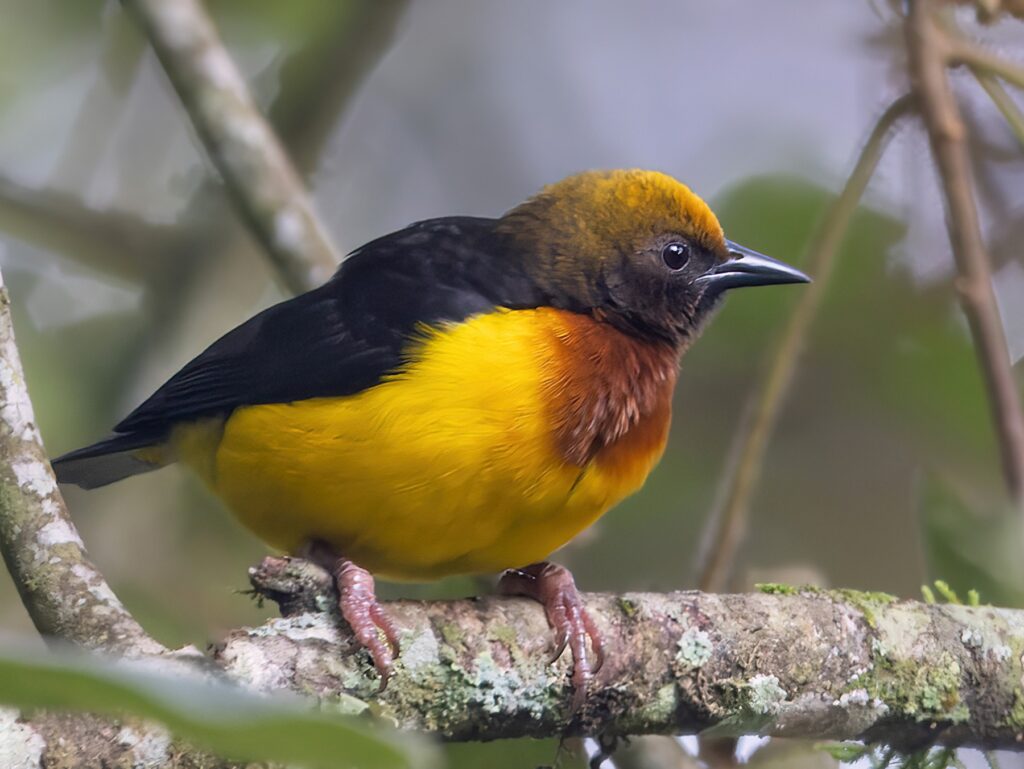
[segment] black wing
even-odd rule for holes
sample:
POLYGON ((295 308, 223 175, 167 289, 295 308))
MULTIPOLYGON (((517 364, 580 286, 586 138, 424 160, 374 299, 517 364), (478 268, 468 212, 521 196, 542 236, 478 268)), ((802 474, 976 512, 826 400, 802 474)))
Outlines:
POLYGON ((497 307, 522 308, 542 305, 540 292, 523 273, 519 261, 504 252, 492 219, 457 217, 424 221, 374 241, 352 253, 326 285, 272 307, 226 334, 183 368, 115 428, 116 432, 163 437, 176 422, 227 413, 240 406, 352 394, 372 386, 402 363, 403 347, 419 325, 461 320, 497 307))

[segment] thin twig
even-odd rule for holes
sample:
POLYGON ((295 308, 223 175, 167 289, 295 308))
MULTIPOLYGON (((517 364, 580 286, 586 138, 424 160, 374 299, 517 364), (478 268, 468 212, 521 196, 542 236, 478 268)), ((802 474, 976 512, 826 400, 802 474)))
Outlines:
MULTIPOLYGON (((978 63, 968 61, 966 66, 1001 113, 1019 143, 1024 147, 1024 114, 998 78, 986 67, 978 63)), ((941 16, 936 20, 941 22, 947 48, 952 51, 961 50, 983 50, 965 37, 951 16, 941 16)), ((950 53, 950 61, 956 61, 956 54, 950 53)))
POLYGON ((767 447, 809 330, 828 285, 836 253, 866 187, 886 147, 893 125, 912 108, 912 97, 904 95, 892 103, 878 119, 842 191, 828 210, 809 247, 807 271, 815 281, 803 290, 778 342, 766 356, 767 372, 756 381, 763 383, 752 395, 720 483, 719 500, 710 519, 699 562, 699 589, 715 592, 725 589, 734 558, 744 533, 750 500, 760 475, 767 447))
POLYGON ((979 68, 971 66, 970 70, 1000 112, 1022 148, 1024 148, 1024 114, 997 78, 986 73, 979 68))
POLYGON ((999 77, 1018 88, 1024 88, 1024 66, 1009 61, 977 44, 968 41, 962 38, 940 38, 936 37, 936 44, 941 40, 942 56, 946 63, 953 65, 962 64, 978 69, 999 77))
POLYGON ((1024 511, 1024 417, 992 281, 990 263, 983 240, 974 199, 974 188, 966 142, 966 131, 948 79, 946 68, 950 61, 951 45, 960 50, 964 46, 944 33, 934 18, 931 5, 925 0, 911 0, 905 29, 912 79, 921 104, 921 112, 928 134, 946 202, 949 235, 958 273, 956 287, 962 308, 967 317, 987 389, 1005 477, 1011 497, 1024 511))
POLYGON ((977 12, 978 18, 980 22, 988 24, 995 22, 1003 13, 1020 18, 1024 18, 1024 0, 951 0, 955 5, 973 6, 977 12))
POLYGON ((124 607, 91 561, 69 516, 41 442, 14 337, 8 296, 0 277, 0 550, 30 616, 41 634, 88 648, 134 656, 161 654, 165 649, 148 635, 124 607))
POLYGON ((210 157, 219 170, 236 205, 261 242, 289 290, 299 293, 325 280, 340 260, 327 232, 314 211, 311 200, 279 140, 255 106, 241 76, 221 42, 215 28, 198 0, 121 0, 134 13, 147 34, 210 157))
POLYGON ((26 242, 60 253, 70 259, 123 279, 140 280, 159 266, 161 249, 171 242, 181 243, 175 226, 152 223, 129 212, 113 209, 100 210, 89 207, 77 195, 50 188, 31 188, 0 175, 0 229, 26 242))

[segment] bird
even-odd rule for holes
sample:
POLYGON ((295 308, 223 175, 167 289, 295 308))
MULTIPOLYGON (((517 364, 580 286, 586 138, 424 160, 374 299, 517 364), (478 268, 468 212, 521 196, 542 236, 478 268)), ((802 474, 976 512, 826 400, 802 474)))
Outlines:
POLYGON ((328 570, 337 587, 340 612, 386 686, 400 652, 398 629, 377 597, 374 576, 396 581, 428 581, 455 574, 501 573, 500 591, 540 601, 553 632, 555 659, 568 647, 573 657, 569 685, 584 694, 604 661, 604 643, 569 571, 547 558, 643 484, 666 447, 679 362, 728 292, 736 288, 808 282, 808 276, 791 266, 728 240, 711 208, 687 186, 662 172, 630 169, 581 172, 549 185, 498 218, 458 216, 424 220, 374 240, 349 254, 326 284, 263 310, 215 341, 113 428, 112 436, 52 460, 57 481, 91 489, 174 463, 190 467, 237 518, 272 548, 311 560, 328 570))

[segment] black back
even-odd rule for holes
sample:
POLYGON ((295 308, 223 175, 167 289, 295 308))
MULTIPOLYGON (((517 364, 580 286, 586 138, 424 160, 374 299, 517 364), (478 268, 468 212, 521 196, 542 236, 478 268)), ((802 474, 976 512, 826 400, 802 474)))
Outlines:
POLYGON ((452 217, 420 222, 367 244, 350 255, 327 284, 265 310, 220 338, 171 378, 115 428, 116 432, 163 437, 176 422, 229 413, 239 406, 296 401, 316 397, 349 395, 371 387, 403 363, 403 347, 422 324, 457 322, 499 306, 515 309, 544 305, 540 290, 526 277, 519 261, 506 251, 494 230, 495 219, 452 217))

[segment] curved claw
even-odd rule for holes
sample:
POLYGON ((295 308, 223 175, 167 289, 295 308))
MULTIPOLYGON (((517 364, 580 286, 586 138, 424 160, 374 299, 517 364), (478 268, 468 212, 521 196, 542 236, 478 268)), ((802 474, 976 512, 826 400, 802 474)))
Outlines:
POLYGON ((394 668, 394 660, 400 653, 399 634, 390 617, 376 599, 374 579, 370 573, 353 562, 340 556, 326 543, 313 541, 304 548, 303 555, 329 571, 335 582, 339 596, 339 606, 342 616, 349 625, 358 644, 368 651, 381 678, 379 691, 383 691, 386 687, 394 668))
POLYGON ((585 607, 570 572, 562 566, 545 562, 505 572, 499 583, 499 589, 505 594, 526 596, 538 601, 544 606, 549 624, 555 632, 554 644, 555 650, 550 662, 557 660, 568 646, 573 656, 572 682, 574 691, 573 709, 578 710, 584 702, 590 682, 603 665, 605 657, 603 638, 585 607), (595 659, 593 666, 589 660, 588 641, 595 659))
POLYGON ((391 620, 376 599, 373 577, 369 572, 347 559, 341 558, 337 562, 333 570, 339 593, 339 604, 342 615, 352 629, 354 636, 361 646, 367 649, 381 678, 380 691, 384 690, 393 671, 394 658, 399 654, 398 634, 391 620))
POLYGON ((390 617, 380 604, 375 599, 369 607, 370 616, 378 629, 382 632, 390 647, 392 653, 395 658, 400 655, 400 644, 398 631, 390 617))
POLYGON ((602 669, 605 659, 605 651, 603 637, 587 611, 583 608, 582 613, 582 619, 587 633, 590 638, 595 658, 595 663, 592 671, 595 675, 602 669))

